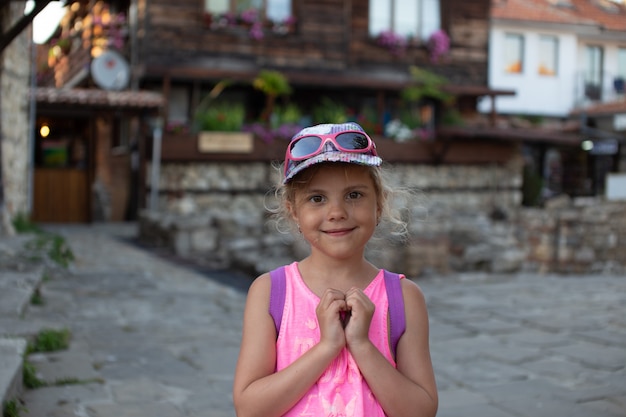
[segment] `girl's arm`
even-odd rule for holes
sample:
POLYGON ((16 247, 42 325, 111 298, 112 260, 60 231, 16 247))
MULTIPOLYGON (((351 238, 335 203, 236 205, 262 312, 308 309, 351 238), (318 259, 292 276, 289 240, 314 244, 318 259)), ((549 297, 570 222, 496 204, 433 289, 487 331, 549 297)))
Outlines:
POLYGON ((419 287, 413 282, 407 279, 402 279, 403 298, 405 303, 406 331, 399 340, 396 354, 397 370, 393 367, 371 341, 367 338, 348 339, 348 347, 359 367, 370 388, 386 413, 390 417, 434 417, 438 407, 438 397, 435 379, 429 349, 429 337, 428 316, 425 299, 419 287))
MULTIPOLYGON (((269 274, 264 274, 254 281, 249 290, 244 315, 242 340, 235 375, 233 390, 234 403, 238 417, 260 416, 265 417, 280 416, 286 412, 301 399, 301 398, 320 377, 345 344, 345 337, 343 343, 332 343, 330 338, 324 338, 288 367, 276 373, 276 332, 273 320, 269 313, 270 281, 269 274)), ((333 309, 335 320, 338 321, 338 310, 346 301, 335 299, 337 296, 327 292, 323 297, 318 310, 323 307, 329 313, 318 313, 321 331, 325 316, 331 322, 333 309)))

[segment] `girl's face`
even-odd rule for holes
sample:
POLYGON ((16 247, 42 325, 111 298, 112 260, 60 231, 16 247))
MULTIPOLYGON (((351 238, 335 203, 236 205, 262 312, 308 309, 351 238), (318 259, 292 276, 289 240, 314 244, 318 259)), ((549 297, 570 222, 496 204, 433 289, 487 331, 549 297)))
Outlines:
POLYGON ((313 250, 334 258, 362 257, 365 247, 375 230, 380 213, 377 191, 368 168, 352 164, 331 163, 318 167, 307 185, 298 187, 292 203, 288 207, 303 236, 310 244, 313 250))

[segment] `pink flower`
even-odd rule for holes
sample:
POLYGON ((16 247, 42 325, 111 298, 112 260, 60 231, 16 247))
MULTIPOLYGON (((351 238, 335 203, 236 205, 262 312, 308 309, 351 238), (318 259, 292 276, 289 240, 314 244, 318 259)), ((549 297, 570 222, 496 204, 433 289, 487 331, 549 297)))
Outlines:
POLYGON ((441 28, 430 35, 427 46, 430 52, 431 61, 437 63, 440 57, 448 53, 450 46, 450 40, 447 34, 441 28))
POLYGON ((406 50, 407 46, 407 39, 404 37, 395 33, 389 29, 388 31, 384 31, 379 34, 376 39, 379 45, 387 48, 395 55, 400 56, 404 54, 406 50))

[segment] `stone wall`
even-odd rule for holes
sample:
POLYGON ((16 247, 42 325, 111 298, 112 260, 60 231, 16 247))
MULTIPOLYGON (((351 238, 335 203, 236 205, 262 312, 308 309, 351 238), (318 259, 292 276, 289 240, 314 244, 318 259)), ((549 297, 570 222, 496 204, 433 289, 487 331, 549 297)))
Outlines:
MULTIPOLYGON (((30 43, 31 31, 29 26, 9 44, 2 54, 0 74, 0 134, 2 149, 0 166, 2 170, 2 185, 4 193, 4 204, 3 216, 11 218, 28 211, 29 182, 29 110, 28 91, 30 79, 30 43)), ((5 30, 22 17, 24 12, 24 2, 10 2, 0 10, 1 27, 5 30)))
MULTIPOLYGON (((368 248, 367 257, 379 266, 403 272, 412 277, 461 271, 476 271, 510 273, 522 271, 548 273, 617 272, 626 271, 626 253, 623 249, 626 239, 626 203, 605 202, 601 199, 574 200, 558 199, 542 209, 520 207, 521 166, 517 160, 506 166, 450 166, 396 165, 388 169, 392 184, 399 188, 410 188, 413 192, 410 203, 400 205, 411 220, 408 239, 391 239, 386 225, 382 224, 368 248)), ((161 169, 159 210, 143 212, 140 218, 140 238, 146 243, 170 248, 174 253, 213 268, 236 268, 257 274, 306 255, 307 246, 296 233, 275 226, 265 208, 277 204, 270 189, 279 174, 268 163, 260 162, 245 164, 213 163, 165 164, 161 169)))

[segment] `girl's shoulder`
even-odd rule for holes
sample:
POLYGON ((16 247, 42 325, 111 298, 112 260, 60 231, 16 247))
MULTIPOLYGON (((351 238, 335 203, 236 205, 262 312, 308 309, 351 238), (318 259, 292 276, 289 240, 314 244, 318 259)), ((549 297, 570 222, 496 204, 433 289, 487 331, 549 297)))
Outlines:
POLYGON ((267 272, 260 275, 252 281, 248 290, 248 298, 264 298, 269 297, 271 286, 270 272, 267 272))
POLYGON ((419 299, 424 301, 424 294, 421 288, 417 283, 410 279, 406 278, 401 279, 401 284, 403 293, 405 297, 410 297, 419 299))

